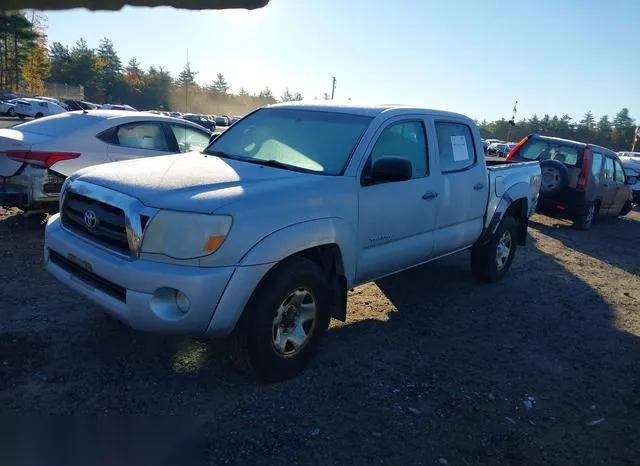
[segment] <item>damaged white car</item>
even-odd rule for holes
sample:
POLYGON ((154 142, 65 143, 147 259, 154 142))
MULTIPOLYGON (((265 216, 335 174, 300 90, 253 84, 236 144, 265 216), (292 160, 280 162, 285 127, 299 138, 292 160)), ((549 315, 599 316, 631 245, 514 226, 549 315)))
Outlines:
POLYGON ((28 122, 6 129, 0 129, 0 204, 19 208, 25 211, 34 210, 57 210, 60 190, 65 179, 75 171, 94 165, 124 160, 197 150, 201 150, 208 145, 211 133, 202 127, 184 120, 148 113, 108 110, 90 110, 65 113, 28 122))

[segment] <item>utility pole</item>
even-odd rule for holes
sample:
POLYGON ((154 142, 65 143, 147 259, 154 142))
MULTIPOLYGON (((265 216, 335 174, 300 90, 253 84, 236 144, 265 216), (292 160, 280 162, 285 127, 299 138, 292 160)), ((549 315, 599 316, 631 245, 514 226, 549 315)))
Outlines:
POLYGON ((332 87, 331 100, 334 100, 334 97, 336 85, 336 78, 334 77, 332 77, 332 87))

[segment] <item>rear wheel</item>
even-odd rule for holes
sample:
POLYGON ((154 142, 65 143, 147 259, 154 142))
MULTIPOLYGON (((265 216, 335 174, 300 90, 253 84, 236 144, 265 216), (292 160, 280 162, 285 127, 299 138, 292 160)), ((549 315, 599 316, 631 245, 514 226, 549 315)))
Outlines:
POLYGON ((37 119, 43 117, 43 114, 39 112, 35 115, 36 120, 37 119))
POLYGON ((588 230, 592 228, 594 221, 599 209, 599 204, 592 202, 588 202, 581 213, 574 219, 574 227, 580 230, 588 230))
POLYGON ((249 371, 265 382, 277 382, 293 376, 306 366, 315 352, 320 341, 326 332, 329 322, 329 285, 324 270, 313 261, 299 257, 292 257, 275 266, 268 274, 255 291, 245 309, 241 320, 231 336, 231 356, 233 361, 249 371))
POLYGON ((13 117, 15 117, 16 116, 15 111, 15 109, 11 107, 8 110, 8 116, 13 117))
POLYGON ((25 117, 25 115, 18 115, 19 119, 23 120, 25 117))
POLYGON ((473 248, 471 252, 471 267, 473 275, 477 280, 488 283, 494 283, 500 281, 509 270, 515 254, 518 238, 518 225, 516 220, 511 216, 506 216, 501 222, 498 228, 489 242, 482 246, 473 248))

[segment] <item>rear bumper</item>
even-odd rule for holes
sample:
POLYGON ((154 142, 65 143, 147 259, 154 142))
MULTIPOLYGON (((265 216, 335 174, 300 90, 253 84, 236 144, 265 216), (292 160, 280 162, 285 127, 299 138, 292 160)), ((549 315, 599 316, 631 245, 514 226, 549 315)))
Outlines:
POLYGON ((55 205, 59 199, 59 193, 65 178, 52 171, 43 168, 26 165, 17 174, 10 177, 0 178, 0 203, 7 206, 16 207, 26 210, 33 208, 40 204, 55 205))
POLYGON ((573 189, 565 189, 552 196, 544 196, 541 192, 538 202, 537 211, 544 212, 552 212, 557 216, 565 218, 573 218, 583 213, 587 203, 584 193, 573 189))

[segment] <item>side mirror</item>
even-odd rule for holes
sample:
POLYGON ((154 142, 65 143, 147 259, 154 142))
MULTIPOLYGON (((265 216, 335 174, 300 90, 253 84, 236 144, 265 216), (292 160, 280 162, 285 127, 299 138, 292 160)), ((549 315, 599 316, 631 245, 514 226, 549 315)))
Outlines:
POLYGON ((209 144, 210 144, 216 140, 221 134, 221 132, 216 132, 211 135, 209 139, 209 144))
POLYGON ((633 176, 628 176, 627 175, 625 184, 630 185, 636 185, 637 183, 637 177, 633 176))
POLYGON ((370 183, 396 182, 408 180, 412 178, 413 172, 412 164, 407 158, 391 156, 384 156, 375 161, 371 169, 370 176, 370 183))

